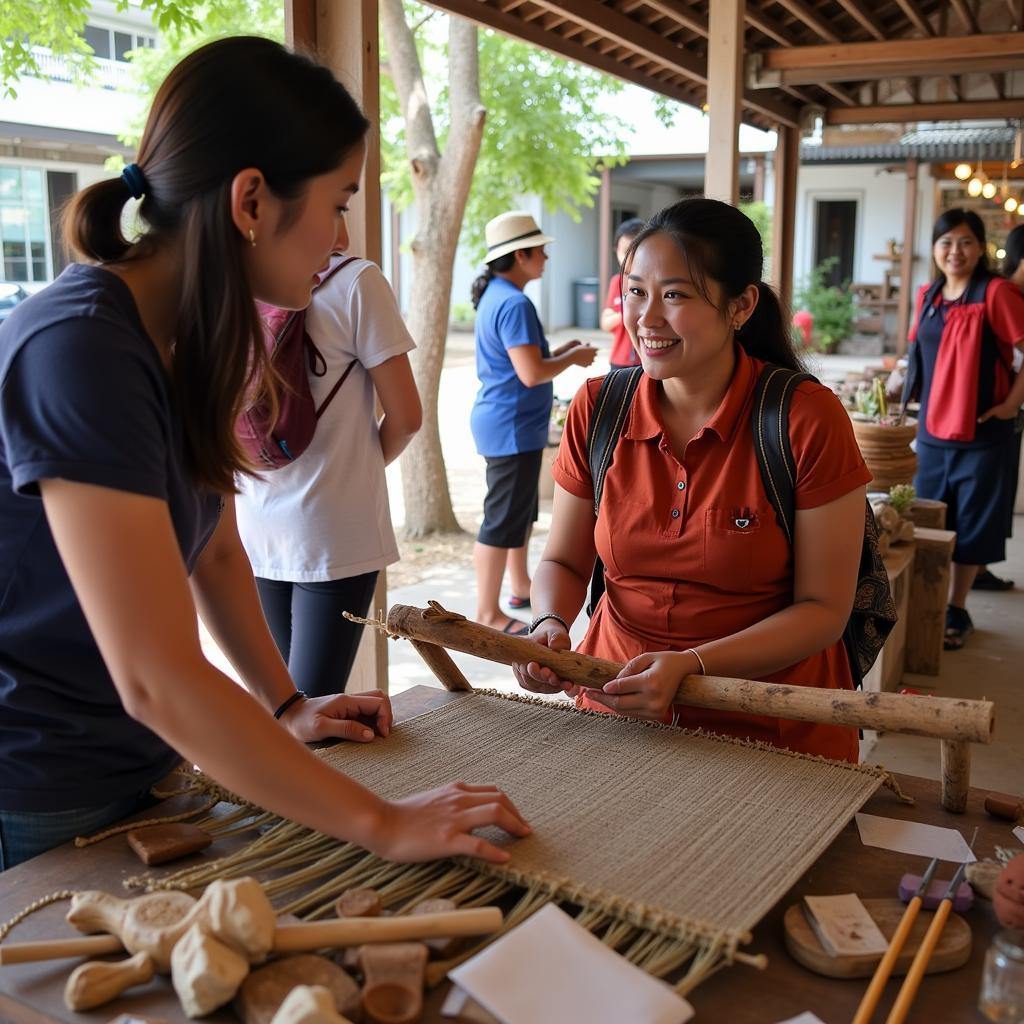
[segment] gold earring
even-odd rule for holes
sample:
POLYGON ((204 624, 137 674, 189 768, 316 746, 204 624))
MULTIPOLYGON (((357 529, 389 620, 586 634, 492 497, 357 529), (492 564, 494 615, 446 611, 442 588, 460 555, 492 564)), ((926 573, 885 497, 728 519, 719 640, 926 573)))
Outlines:
POLYGON ((248 230, 248 237, 251 248, 256 246, 255 231, 251 226, 248 230))

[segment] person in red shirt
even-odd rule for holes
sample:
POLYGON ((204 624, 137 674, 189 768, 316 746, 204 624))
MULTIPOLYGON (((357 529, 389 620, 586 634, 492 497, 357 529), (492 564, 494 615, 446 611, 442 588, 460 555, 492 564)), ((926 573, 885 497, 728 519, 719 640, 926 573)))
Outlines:
POLYGON ((601 689, 576 688, 535 663, 515 667, 521 686, 537 693, 569 692, 582 708, 680 724, 855 763, 859 755, 857 730, 673 705, 677 685, 687 674, 702 673, 839 689, 852 689, 852 673, 841 637, 852 608, 863 538, 865 488, 870 476, 857 447, 848 415, 829 389, 809 381, 796 386, 790 410, 790 439, 797 472, 795 541, 791 548, 764 490, 754 448, 751 420, 755 382, 766 363, 800 369, 778 298, 762 280, 762 240, 750 219, 726 203, 702 198, 683 200, 656 215, 634 241, 625 261, 624 324, 644 371, 606 476, 597 520, 585 440, 600 380, 588 380, 572 402, 554 472, 556 484, 550 539, 532 582, 532 640, 558 650, 571 647, 567 624, 580 612, 597 553, 605 564, 606 587, 579 651, 626 663, 620 675, 601 689))
POLYGON ((918 292, 903 400, 920 400, 916 445, 918 464, 914 485, 919 497, 944 501, 947 506, 947 528, 958 533, 953 555, 944 647, 948 650, 960 649, 974 628, 965 603, 980 568, 1004 560, 1015 420, 1024 400, 1024 376, 1014 370, 1015 349, 1024 348, 1024 298, 1011 281, 998 277, 988 268, 984 224, 975 212, 951 208, 939 217, 932 231, 935 279, 918 292))
MULTIPOLYGON (((625 329, 622 316, 622 301, 623 293, 621 270, 610 278, 605 306, 600 315, 600 327, 613 335, 612 345, 609 360, 612 369, 637 365, 639 360, 625 329)), ((644 222, 639 218, 630 218, 621 223, 615 234, 615 254, 620 269, 633 240, 643 228, 644 222)))

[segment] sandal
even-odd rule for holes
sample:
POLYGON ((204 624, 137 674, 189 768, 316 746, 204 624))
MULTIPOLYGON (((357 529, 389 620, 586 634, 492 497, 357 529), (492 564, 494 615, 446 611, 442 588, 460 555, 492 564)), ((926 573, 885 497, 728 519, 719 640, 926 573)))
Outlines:
POLYGON ((944 650, 958 650, 962 648, 969 635, 974 632, 974 626, 969 614, 965 608, 949 605, 946 614, 946 626, 944 638, 944 650))
POLYGON ((510 608, 515 609, 527 609, 531 607, 530 596, 522 597, 513 594, 509 596, 507 603, 510 608))
POLYGON ((972 585, 972 589, 984 591, 1007 591, 1014 588, 1014 581, 998 577, 987 568, 983 571, 978 573, 972 585))
POLYGON ((503 629, 502 632, 511 636, 526 636, 529 632, 529 625, 517 619, 511 619, 503 629))

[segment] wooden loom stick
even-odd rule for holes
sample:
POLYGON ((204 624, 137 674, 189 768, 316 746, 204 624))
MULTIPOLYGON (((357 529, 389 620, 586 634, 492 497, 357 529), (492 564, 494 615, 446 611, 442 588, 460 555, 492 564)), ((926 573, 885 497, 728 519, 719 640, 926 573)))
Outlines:
POLYGON ((933 858, 915 894, 909 902, 885 953, 880 961, 851 1023, 852 1024, 868 1024, 876 1008, 882 992, 921 908, 923 896, 927 891, 939 863, 938 859, 933 858))
MULTIPOLYGON (((993 703, 986 701, 840 690, 691 674, 681 682, 674 702, 694 706, 836 725, 913 734, 954 741, 989 743, 994 722, 993 703)), ((522 637, 516 637, 465 619, 433 614, 428 610, 395 604, 389 611, 386 628, 393 634, 474 655, 495 662, 511 665, 533 661, 553 670, 559 677, 583 686, 599 688, 619 674, 622 664, 573 652, 555 651, 522 637)))
POLYGON ((440 646, 419 640, 410 640, 416 651, 442 684, 446 690, 454 692, 470 692, 473 688, 446 650, 440 646))
MULTIPOLYGON (((308 952, 323 948, 342 947, 372 943, 396 942, 444 937, 488 935, 500 930, 504 919, 499 907, 478 907, 435 914, 403 915, 386 918, 351 918, 280 925, 274 931, 273 950, 279 953, 308 952)), ((119 938, 110 934, 91 937, 40 942, 0 944, 0 966, 34 961, 72 957, 91 957, 124 950, 119 938)))

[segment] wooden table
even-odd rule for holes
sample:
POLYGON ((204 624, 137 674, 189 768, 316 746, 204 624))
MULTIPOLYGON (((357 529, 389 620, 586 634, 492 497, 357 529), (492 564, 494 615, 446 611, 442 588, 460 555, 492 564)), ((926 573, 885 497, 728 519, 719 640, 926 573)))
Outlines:
MULTIPOLYGON (((741 965, 725 969, 705 982, 690 996, 700 1022, 711 1024, 771 1024, 810 1009, 828 1024, 850 1020, 867 981, 839 981, 812 974, 790 959, 783 946, 782 917, 786 908, 805 894, 857 893, 863 897, 893 897, 902 873, 923 870, 924 860, 863 846, 852 822, 757 928, 748 951, 768 954, 770 965, 764 973, 741 965)), ((132 991, 106 1007, 78 1015, 65 1009, 62 999, 63 984, 76 961, 53 961, 0 968, 0 1024, 43 1024, 56 1021, 104 1023, 123 1012, 184 1024, 185 1018, 165 977, 132 991)), ((97 888, 121 895, 121 880, 144 869, 120 837, 87 848, 60 847, 0 875, 0 921, 6 921, 31 902, 55 890, 97 888)), ((980 899, 966 916, 975 936, 970 962, 958 971, 926 977, 908 1020, 952 1024, 984 1020, 976 1008, 983 956, 998 926, 990 904, 980 899)), ((993 821, 981 809, 986 792, 972 789, 966 815, 953 815, 940 808, 938 782, 903 776, 898 779, 904 791, 918 799, 914 808, 899 803, 889 791, 881 790, 864 808, 875 814, 960 828, 969 841, 977 825, 975 850, 980 857, 991 856, 995 845, 1016 845, 1006 823, 993 821)), ((72 934, 62 919, 68 905, 60 902, 42 909, 14 928, 6 941, 30 941, 72 934)), ((394 698, 397 720, 407 719, 459 696, 420 685, 394 698)), ((452 1021, 437 1012, 444 994, 439 988, 430 994, 424 1021, 452 1021)), ((884 1020, 899 984, 891 980, 874 1019, 884 1020)), ((226 1009, 204 1019, 220 1022, 236 1019, 226 1009)), ((685 870, 686 849, 676 851, 681 872, 685 870)), ((651 856, 665 857, 669 851, 657 850, 651 856)), ((953 872, 947 865, 942 873, 948 878, 953 872)))

